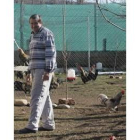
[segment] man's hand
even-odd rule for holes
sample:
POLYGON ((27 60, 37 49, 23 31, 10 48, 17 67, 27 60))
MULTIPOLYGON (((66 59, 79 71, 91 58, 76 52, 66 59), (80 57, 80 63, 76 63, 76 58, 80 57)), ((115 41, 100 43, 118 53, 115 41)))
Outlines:
POLYGON ((43 76, 42 77, 43 81, 49 80, 49 73, 45 72, 43 76))
POLYGON ((31 83, 32 81, 31 74, 27 74, 26 79, 26 83, 32 84, 31 83))

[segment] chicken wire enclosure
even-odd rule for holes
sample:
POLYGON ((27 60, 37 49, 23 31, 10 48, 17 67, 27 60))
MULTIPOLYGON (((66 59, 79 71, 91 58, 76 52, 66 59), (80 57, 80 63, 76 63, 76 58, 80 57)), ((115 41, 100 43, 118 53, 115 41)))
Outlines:
MULTIPOLYGON (((105 71, 108 70, 116 70, 126 70, 126 32, 121 30, 118 28, 112 25, 107 21, 104 18, 97 4, 95 4, 95 1, 91 1, 91 3, 85 4, 87 3, 78 4, 74 2, 65 4, 60 1, 56 4, 55 2, 50 3, 46 0, 39 3, 34 2, 30 3, 22 0, 14 4, 14 35, 17 42, 20 46, 24 50, 28 53, 28 48, 30 33, 31 31, 29 23, 29 17, 34 13, 40 14, 43 20, 43 25, 53 31, 55 37, 55 41, 57 53, 57 64, 58 68, 64 68, 64 59, 62 53, 65 49, 68 55, 68 68, 75 67, 75 63, 78 63, 85 67, 88 67, 88 65, 96 64, 97 62, 101 62, 105 71)), ((105 4, 99 3, 101 9, 107 19, 112 22, 116 25, 120 27, 125 29, 126 21, 124 17, 125 13, 125 6, 121 6, 120 4, 112 3, 105 4)), ((15 62, 19 61, 19 59, 16 44, 15 47, 15 62)))

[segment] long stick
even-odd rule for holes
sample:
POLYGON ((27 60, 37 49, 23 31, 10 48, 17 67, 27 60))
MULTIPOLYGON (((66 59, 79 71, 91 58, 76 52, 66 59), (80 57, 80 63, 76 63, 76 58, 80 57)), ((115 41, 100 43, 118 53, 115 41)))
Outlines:
POLYGON ((20 48, 17 43, 15 39, 14 40, 14 41, 18 49, 20 49, 20 48))

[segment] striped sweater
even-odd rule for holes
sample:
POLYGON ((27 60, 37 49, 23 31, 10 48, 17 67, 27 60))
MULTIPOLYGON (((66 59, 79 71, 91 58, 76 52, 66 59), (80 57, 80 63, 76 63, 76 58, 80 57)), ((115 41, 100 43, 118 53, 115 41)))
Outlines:
POLYGON ((45 69, 46 72, 53 72, 56 66, 56 52, 54 39, 53 34, 50 30, 44 27, 41 27, 37 33, 34 33, 32 32, 30 40, 29 49, 29 65, 28 69, 30 70, 35 69, 45 69))

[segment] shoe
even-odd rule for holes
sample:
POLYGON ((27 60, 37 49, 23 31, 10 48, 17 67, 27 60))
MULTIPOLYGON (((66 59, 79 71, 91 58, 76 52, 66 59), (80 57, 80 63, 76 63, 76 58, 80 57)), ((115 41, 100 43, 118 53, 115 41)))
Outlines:
POLYGON ((36 133, 37 131, 38 130, 33 130, 26 128, 19 130, 19 134, 23 134, 32 133, 36 133))
POLYGON ((39 131, 53 131, 55 129, 48 129, 43 127, 39 127, 38 130, 39 131))

